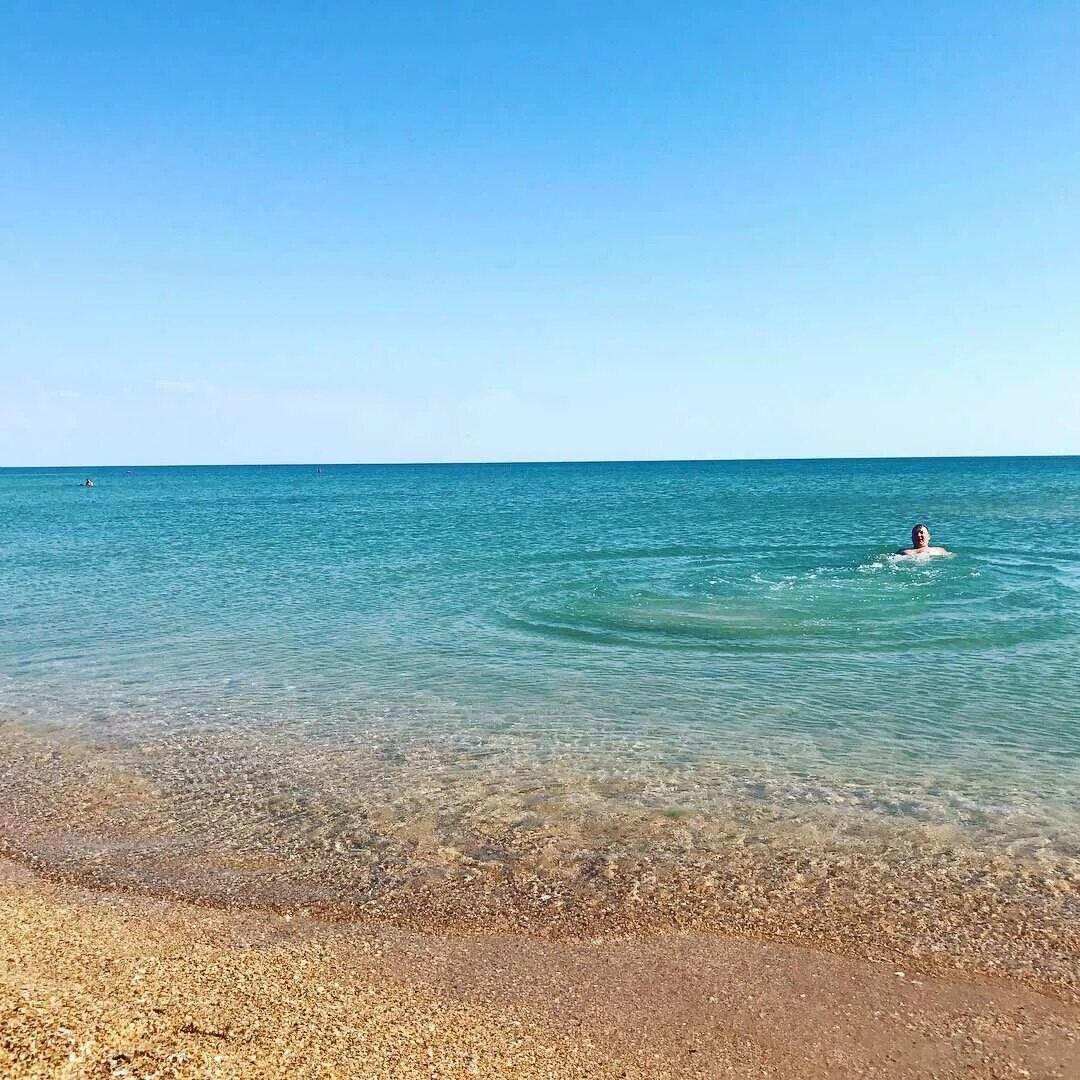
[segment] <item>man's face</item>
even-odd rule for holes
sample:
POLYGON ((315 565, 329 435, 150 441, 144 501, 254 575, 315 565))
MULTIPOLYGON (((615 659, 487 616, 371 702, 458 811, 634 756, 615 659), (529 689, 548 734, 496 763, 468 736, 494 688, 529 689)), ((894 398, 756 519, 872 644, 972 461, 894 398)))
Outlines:
POLYGON ((930 537, 929 530, 924 526, 917 526, 912 532, 912 542, 914 547, 924 547, 929 545, 930 537))

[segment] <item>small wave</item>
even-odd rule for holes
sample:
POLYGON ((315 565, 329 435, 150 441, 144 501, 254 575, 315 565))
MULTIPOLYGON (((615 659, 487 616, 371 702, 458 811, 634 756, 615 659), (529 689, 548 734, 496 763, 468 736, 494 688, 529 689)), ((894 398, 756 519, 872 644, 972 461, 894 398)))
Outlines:
POLYGON ((1047 641, 1066 631, 1065 622, 1045 602, 1046 582, 1012 566, 995 571, 993 564, 976 564, 970 559, 939 559, 882 554, 866 560, 769 570, 748 560, 722 577, 687 566, 659 565, 652 580, 644 580, 636 587, 610 574, 548 588, 500 614, 519 629, 601 643, 608 641, 654 648, 683 647, 831 654, 838 649, 864 653, 902 650, 910 646, 968 651, 1047 641))

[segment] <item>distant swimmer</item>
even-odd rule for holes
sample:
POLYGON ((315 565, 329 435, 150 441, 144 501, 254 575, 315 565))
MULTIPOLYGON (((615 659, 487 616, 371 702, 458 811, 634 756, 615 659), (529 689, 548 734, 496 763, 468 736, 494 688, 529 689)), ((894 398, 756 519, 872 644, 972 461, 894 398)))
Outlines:
POLYGON ((82 486, 89 488, 95 486, 93 480, 87 477, 84 481, 82 486))
POLYGON ((912 546, 898 551, 897 554, 903 556, 949 556, 953 554, 948 549, 930 544, 931 534, 926 524, 919 523, 913 527, 911 535, 912 546))

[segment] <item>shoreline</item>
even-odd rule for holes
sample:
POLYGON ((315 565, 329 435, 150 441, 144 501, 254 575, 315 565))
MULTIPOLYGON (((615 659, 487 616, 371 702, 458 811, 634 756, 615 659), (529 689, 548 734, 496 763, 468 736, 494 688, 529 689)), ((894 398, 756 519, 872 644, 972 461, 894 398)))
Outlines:
POLYGON ((0 939, 4 964, 0 1065, 8 1076, 163 1076, 596 1077, 1063 1077, 1080 1065, 1080 1006, 1001 980, 925 976, 889 963, 848 959, 810 948, 682 931, 659 938, 620 936, 570 941, 494 932, 423 933, 375 923, 332 924, 313 917, 231 910, 48 883, 9 862, 0 862, 0 939))
MULTIPOLYGON (((813 949, 858 962, 885 963, 931 977, 989 978, 1076 1003, 1080 1000, 1080 898, 1075 860, 1040 863, 989 851, 964 850, 932 830, 897 828, 874 834, 825 834, 806 823, 793 829, 761 817, 726 821, 704 814, 670 816, 624 807, 605 818, 606 804, 588 803, 592 814, 534 821, 506 787, 490 799, 470 788, 454 795, 471 815, 438 817, 424 800, 401 817, 387 812, 384 792, 401 777, 390 771, 367 803, 327 803, 333 820, 314 835, 310 808, 280 807, 272 785, 296 785, 293 773, 214 791, 203 785, 178 793, 154 783, 132 760, 68 746, 7 728, 9 749, 0 767, 0 855, 56 888, 87 889, 144 903, 153 898, 227 911, 248 910, 253 918, 306 917, 341 927, 381 927, 420 935, 499 934, 570 943, 617 937, 642 941, 682 934, 813 949)), ((342 789, 357 776, 346 767, 342 789)))

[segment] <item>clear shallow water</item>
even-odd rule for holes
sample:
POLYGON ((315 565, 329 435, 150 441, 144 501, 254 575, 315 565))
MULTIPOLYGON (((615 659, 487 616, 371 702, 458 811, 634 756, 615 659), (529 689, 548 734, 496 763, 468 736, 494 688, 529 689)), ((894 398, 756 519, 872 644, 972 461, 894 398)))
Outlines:
POLYGON ((583 846, 654 817, 782 823, 833 831, 903 820, 1004 851, 1074 857, 1080 849, 1080 458, 650 464, 96 469, 94 489, 79 487, 85 470, 0 470, 0 711, 21 730, 48 734, 143 780, 167 802, 171 833, 249 852, 311 841, 367 851, 376 840, 355 841, 358 823, 419 845, 428 831, 447 844, 461 831, 544 829, 561 820, 583 846), (928 561, 892 559, 914 520, 925 520, 956 558, 928 561))

